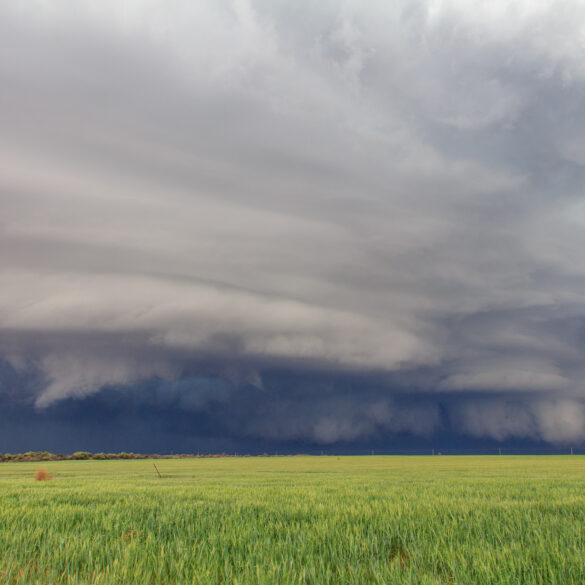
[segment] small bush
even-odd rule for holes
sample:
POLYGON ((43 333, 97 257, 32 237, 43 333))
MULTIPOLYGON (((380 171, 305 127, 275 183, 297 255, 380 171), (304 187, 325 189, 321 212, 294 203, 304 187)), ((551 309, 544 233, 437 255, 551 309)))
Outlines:
POLYGON ((35 481, 45 481, 50 480, 52 479, 52 475, 45 469, 37 469, 34 476, 35 477, 35 481))

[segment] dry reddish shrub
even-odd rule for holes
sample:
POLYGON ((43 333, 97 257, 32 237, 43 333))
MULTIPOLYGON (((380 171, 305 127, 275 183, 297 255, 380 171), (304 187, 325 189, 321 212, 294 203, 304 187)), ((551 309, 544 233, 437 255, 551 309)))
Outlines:
POLYGON ((135 539, 137 535, 137 530, 133 528, 124 533, 122 536, 122 539, 127 542, 129 542, 135 539))
POLYGON ((37 469, 35 473, 35 481, 44 481, 52 479, 52 475, 45 469, 37 469))

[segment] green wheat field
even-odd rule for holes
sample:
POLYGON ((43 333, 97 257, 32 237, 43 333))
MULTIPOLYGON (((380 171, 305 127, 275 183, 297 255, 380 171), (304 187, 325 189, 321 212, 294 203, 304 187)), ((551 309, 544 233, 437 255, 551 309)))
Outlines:
POLYGON ((73 461, 38 463, 8 463, 0 465, 0 583, 9 585, 234 584, 388 584, 470 585, 585 584, 585 458, 580 456, 408 457, 299 457, 174 459, 156 461, 163 478, 159 478, 151 461, 73 461), (34 481, 34 472, 43 467, 54 477, 49 481, 34 481))

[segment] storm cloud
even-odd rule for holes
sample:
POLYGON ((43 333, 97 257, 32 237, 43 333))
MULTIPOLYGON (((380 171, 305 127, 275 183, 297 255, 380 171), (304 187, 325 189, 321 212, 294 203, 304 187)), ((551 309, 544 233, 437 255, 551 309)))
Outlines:
POLYGON ((4 404, 21 404, 43 416, 74 399, 87 404, 112 393, 153 412, 180 412, 187 433, 191 423, 236 444, 242 438, 327 444, 405 433, 425 437, 447 430, 469 437, 532 439, 560 444, 585 441, 585 138, 585 8, 581 2, 527 1, 274 2, 239 0, 220 2, 78 2, 70 6, 40 1, 0 4, 0 392, 4 404))

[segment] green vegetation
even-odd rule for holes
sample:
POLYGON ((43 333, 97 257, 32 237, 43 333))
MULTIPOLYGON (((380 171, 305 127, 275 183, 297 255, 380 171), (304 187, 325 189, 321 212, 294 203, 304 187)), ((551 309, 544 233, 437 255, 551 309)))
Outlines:
POLYGON ((122 452, 118 453, 94 453, 83 451, 79 451, 70 455, 56 454, 44 451, 31 451, 29 452, 13 454, 9 453, 4 454, 0 453, 0 463, 5 462, 26 462, 55 461, 80 460, 86 460, 93 459, 97 460, 136 459, 161 458, 194 457, 192 454, 179 455, 175 456, 165 455, 148 455, 122 452))
MULTIPOLYGON (((79 451, 72 454, 55 454, 44 451, 32 451, 28 452, 14 454, 8 453, 4 454, 0 453, 0 463, 7 462, 32 462, 51 461, 92 460, 145 459, 166 459, 212 457, 229 457, 233 456, 224 453, 220 454, 210 454, 204 455, 188 453, 172 455, 129 453, 124 452, 116 453, 93 453, 85 451, 79 451)), ((262 456, 270 456, 266 454, 262 456)))
POLYGON ((585 582, 585 457, 442 457, 319 457, 166 459, 155 462, 163 477, 159 479, 152 461, 69 461, 40 463, 7 463, 0 466, 0 582, 10 585, 237 584, 353 584, 480 585, 581 584, 585 582), (34 473, 43 466, 54 479, 34 482, 34 473))

